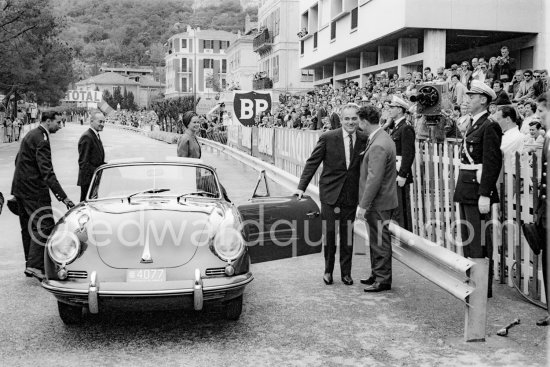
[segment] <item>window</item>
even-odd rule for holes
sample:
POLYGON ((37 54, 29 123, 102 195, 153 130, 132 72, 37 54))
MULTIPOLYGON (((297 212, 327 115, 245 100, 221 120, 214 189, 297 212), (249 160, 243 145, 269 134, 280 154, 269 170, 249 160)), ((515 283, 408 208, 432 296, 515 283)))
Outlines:
POLYGON ((203 62, 203 66, 206 70, 207 68, 212 69, 213 67, 213 61, 215 60, 211 59, 204 59, 203 62))
POLYGON ((302 40, 301 42, 300 40, 300 54, 303 55, 304 53, 304 43, 306 43, 302 40))
POLYGON ((187 39, 181 39, 181 45, 182 49, 186 49, 187 47, 187 39))
POLYGON ((181 66, 181 70, 182 72, 186 72, 188 71, 187 68, 187 60, 186 58, 182 58, 181 66))
POLYGON ((315 32, 313 36, 313 48, 316 49, 318 45, 318 32, 315 32))
POLYGON ((181 86, 182 92, 186 92, 188 91, 187 82, 187 78, 182 78, 181 82, 181 86))
POLYGON ((212 40, 203 40, 203 48, 206 49, 213 49, 214 47, 213 45, 214 41, 212 40))
POLYGON ((330 28, 331 34, 331 38, 329 39, 334 40, 336 37, 336 21, 332 21, 334 22, 331 22, 331 26, 330 28))
POLYGON ((357 7, 353 9, 352 8, 351 15, 351 28, 352 30, 357 28, 358 24, 358 9, 357 7))
POLYGON ((278 82, 279 80, 279 56, 275 56, 272 60, 273 66, 272 65, 273 73, 273 82, 278 82))
POLYGON ((226 79, 224 78, 221 79, 222 89, 225 89, 227 84, 226 79))
POLYGON ((226 59, 222 59, 222 66, 221 71, 222 73, 226 73, 227 71, 227 61, 226 59))

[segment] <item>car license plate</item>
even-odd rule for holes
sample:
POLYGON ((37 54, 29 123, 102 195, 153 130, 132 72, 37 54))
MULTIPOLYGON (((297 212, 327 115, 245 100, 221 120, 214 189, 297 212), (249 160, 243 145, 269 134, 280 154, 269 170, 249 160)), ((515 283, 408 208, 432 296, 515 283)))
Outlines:
POLYGON ((143 282, 141 281, 150 282, 162 282, 166 281, 166 269, 128 269, 127 272, 127 282, 143 282))

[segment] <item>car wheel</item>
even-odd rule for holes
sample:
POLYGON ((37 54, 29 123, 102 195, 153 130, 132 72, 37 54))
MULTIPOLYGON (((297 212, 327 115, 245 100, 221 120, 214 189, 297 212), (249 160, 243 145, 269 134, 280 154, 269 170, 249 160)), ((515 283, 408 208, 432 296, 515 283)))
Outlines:
POLYGON ((59 315, 62 320, 65 324, 70 325, 80 324, 83 318, 82 313, 83 309, 79 306, 75 306, 71 305, 58 301, 58 307, 59 315))
POLYGON ((225 315, 226 319, 231 320, 238 320, 241 314, 242 310, 243 301, 243 297, 241 294, 240 296, 231 300, 226 303, 225 315))

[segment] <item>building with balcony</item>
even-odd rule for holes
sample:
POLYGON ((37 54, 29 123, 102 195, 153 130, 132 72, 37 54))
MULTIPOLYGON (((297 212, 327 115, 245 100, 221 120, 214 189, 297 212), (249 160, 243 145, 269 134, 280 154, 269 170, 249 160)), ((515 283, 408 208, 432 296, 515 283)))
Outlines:
POLYGON ((165 56, 166 66, 166 91, 165 96, 169 98, 194 94, 194 88, 197 95, 214 94, 218 88, 225 89, 227 85, 227 49, 237 38, 236 34, 224 31, 193 29, 187 26, 187 31, 170 37, 167 44, 167 52, 165 56))
POLYGON ((346 80, 358 81, 362 86, 369 74, 383 71, 403 75, 408 72, 419 71, 428 66, 435 72, 437 68, 443 66, 448 68, 453 64, 476 57, 483 57, 487 60, 492 56, 499 56, 501 46, 506 45, 510 50, 510 56, 516 59, 518 69, 541 68, 548 64, 545 47, 549 44, 544 16, 545 0, 524 0, 520 2, 510 0, 305 0, 300 2, 300 27, 305 29, 300 40, 299 66, 303 69, 314 69, 314 84, 319 85, 331 83, 338 87, 346 80))
POLYGON ((119 74, 128 77, 137 81, 138 83, 141 78, 145 78, 154 79, 154 72, 152 68, 117 67, 111 67, 103 66, 98 70, 103 73, 110 72, 119 74))
POLYGON ((298 13, 300 6, 300 0, 259 0, 258 23, 259 30, 253 41, 253 49, 258 55, 259 71, 266 75, 262 82, 255 82, 259 86, 272 85, 274 90, 281 91, 295 91, 311 89, 313 85, 313 70, 300 70, 298 63, 300 51, 300 45, 297 34, 300 30, 298 13))

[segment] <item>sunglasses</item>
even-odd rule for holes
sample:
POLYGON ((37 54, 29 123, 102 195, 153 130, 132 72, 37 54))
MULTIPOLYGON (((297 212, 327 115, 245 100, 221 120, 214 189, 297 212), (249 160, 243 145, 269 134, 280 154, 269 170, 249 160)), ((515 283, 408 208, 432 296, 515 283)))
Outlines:
POLYGON ((539 78, 542 76, 538 75, 533 75, 534 78, 539 78))
POLYGON ((531 77, 531 75, 529 74, 524 74, 524 77, 531 77))

